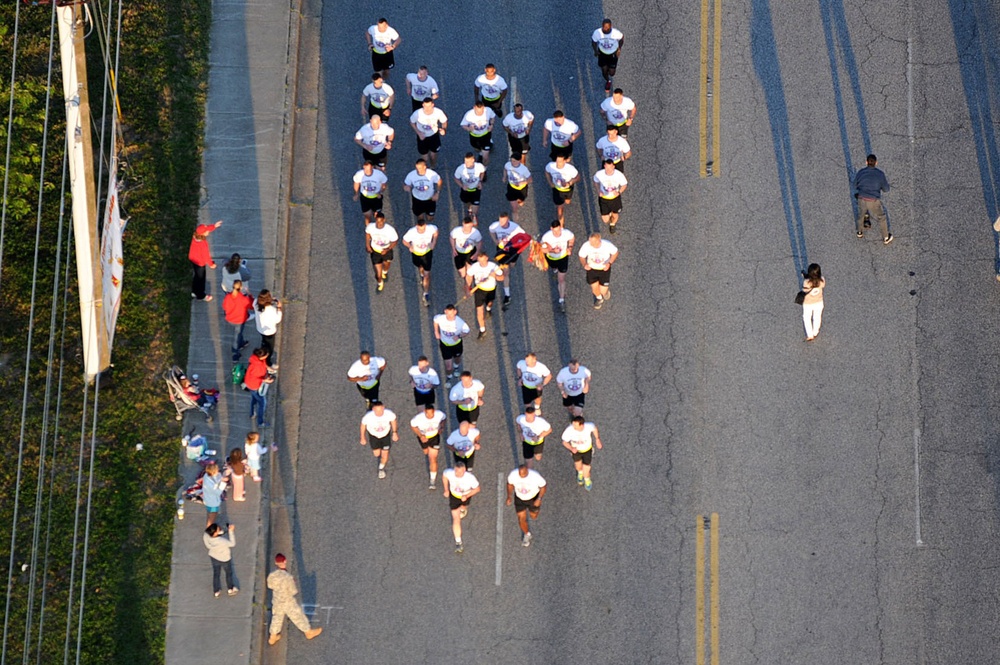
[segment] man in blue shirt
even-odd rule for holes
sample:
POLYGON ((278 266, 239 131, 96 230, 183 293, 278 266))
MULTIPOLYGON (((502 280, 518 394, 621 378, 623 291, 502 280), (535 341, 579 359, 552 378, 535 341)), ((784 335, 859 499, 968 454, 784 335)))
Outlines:
POLYGON ((857 238, 864 238, 864 222, 866 215, 878 222, 883 238, 883 243, 887 245, 892 242, 893 237, 888 228, 888 220, 881 199, 882 192, 888 192, 890 187, 883 171, 876 168, 877 160, 875 154, 868 154, 867 159, 867 166, 858 171, 854 179, 854 187, 855 197, 858 202, 858 215, 856 221, 857 238))

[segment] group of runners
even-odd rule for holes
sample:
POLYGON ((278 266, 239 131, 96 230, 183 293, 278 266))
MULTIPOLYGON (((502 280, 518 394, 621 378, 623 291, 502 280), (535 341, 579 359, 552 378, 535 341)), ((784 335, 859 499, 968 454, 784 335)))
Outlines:
MULTIPOLYGON (((511 301, 509 270, 532 237, 517 223, 533 177, 527 165, 535 116, 518 102, 502 113, 510 88, 493 63, 488 63, 473 83, 474 104, 461 118, 460 127, 468 133, 470 148, 453 174, 463 208, 462 222, 447 234, 455 270, 465 286, 465 298, 474 297, 479 340, 486 335, 486 323, 502 286, 501 308, 506 311, 511 301), (487 229, 498 254, 493 258, 483 250, 484 235, 479 229, 479 208, 493 146, 493 132, 498 119, 506 134, 511 154, 501 174, 509 207, 487 229)), ((387 81, 402 39, 383 17, 365 31, 374 72, 360 99, 363 124, 354 137, 362 151, 363 167, 353 175, 354 197, 359 201, 365 225, 365 248, 371 259, 377 292, 383 292, 398 243, 407 248, 420 279, 423 305, 430 306, 431 268, 440 230, 434 223, 443 180, 435 169, 449 117, 437 105, 441 90, 425 65, 404 77, 410 102, 408 121, 416 137, 417 160, 401 182, 410 197, 414 224, 401 237, 383 214, 384 195, 388 188, 387 159, 397 137, 389 123, 396 112, 396 92, 387 81)), ((451 303, 432 319, 445 370, 444 394, 454 408, 455 425, 445 438, 448 415, 436 405, 442 379, 424 355, 407 371, 418 411, 408 422, 427 460, 430 490, 437 490, 439 452, 443 444, 452 455, 452 465, 440 474, 444 497, 449 499, 456 553, 463 552, 462 525, 472 498, 482 489, 473 471, 477 451, 484 445, 478 423, 486 386, 462 367, 463 339, 473 331, 451 303)), ((523 406, 514 423, 522 442, 522 462, 507 475, 507 504, 515 507, 525 548, 533 541, 528 519, 538 516, 547 483, 536 467, 553 426, 542 417, 542 390, 555 379, 570 420, 561 435, 561 443, 572 455, 578 485, 590 491, 593 448, 603 446, 597 426, 583 418, 584 400, 590 389, 591 372, 574 358, 555 375, 530 352, 516 366, 523 406)), ((574 143, 583 135, 579 125, 557 109, 543 124, 542 147, 551 147, 544 171, 555 208, 555 219, 537 241, 547 267, 556 276, 559 308, 565 313, 565 276, 574 252, 587 274, 596 310, 610 298, 610 270, 619 248, 596 232, 576 249, 574 233, 565 227, 565 206, 570 204, 580 173, 572 163, 574 143)), ((625 38, 606 18, 592 36, 592 47, 605 83, 601 114, 607 123, 606 134, 594 145, 601 168, 592 178, 599 196, 600 216, 611 234, 615 233, 622 208, 621 196, 628 186, 624 163, 633 155, 626 136, 635 116, 635 103, 611 83, 625 38)), ((391 445, 399 439, 399 419, 378 397, 386 360, 364 350, 347 372, 365 400, 366 412, 360 421, 359 444, 369 446, 378 463, 378 478, 384 479, 391 445)))

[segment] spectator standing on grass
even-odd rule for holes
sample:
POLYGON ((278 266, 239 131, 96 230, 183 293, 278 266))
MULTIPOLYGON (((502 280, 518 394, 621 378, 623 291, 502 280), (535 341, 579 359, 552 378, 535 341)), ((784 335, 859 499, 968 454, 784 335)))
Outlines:
POLYGON ((199 300, 210 301, 214 298, 206 292, 207 268, 216 269, 216 263, 212 260, 210 248, 207 238, 209 234, 213 232, 222 225, 222 219, 213 224, 205 224, 197 226, 192 238, 189 249, 189 260, 192 265, 193 273, 191 292, 192 298, 199 300))
POLYGON ((247 262, 238 253, 234 253, 224 265, 221 274, 221 287, 224 293, 230 293, 233 288, 233 283, 238 280, 242 282, 244 288, 249 292, 249 282, 251 277, 251 273, 247 266, 247 262))
POLYGON ((243 332, 245 325, 253 311, 253 302, 251 296, 244 292, 243 282, 237 279, 232 284, 232 289, 225 297, 222 304, 226 321, 233 327, 233 335, 231 349, 233 362, 238 362, 241 357, 241 351, 249 343, 244 339, 243 332))
POLYGON ((303 632, 306 638, 310 640, 322 633, 322 627, 312 628, 299 602, 295 597, 298 593, 298 588, 293 577, 286 569, 287 564, 285 555, 279 553, 274 556, 277 569, 269 574, 266 581, 267 588, 272 591, 272 617, 269 629, 269 644, 274 646, 281 638, 281 632, 284 626, 284 621, 286 617, 298 628, 303 632))
POLYGON ((235 583, 231 557, 231 551, 235 546, 235 525, 228 525, 228 536, 218 524, 212 524, 207 527, 203 536, 203 542, 208 551, 213 570, 213 591, 215 597, 219 597, 221 593, 220 571, 225 571, 226 583, 228 591, 228 595, 232 596, 237 594, 239 590, 235 583))
POLYGON ((274 341, 278 326, 282 319, 282 305, 280 301, 272 296, 269 290, 264 289, 260 292, 254 302, 255 318, 257 330, 261 336, 261 346, 267 350, 267 365, 273 369, 278 369, 273 365, 274 357, 274 341))

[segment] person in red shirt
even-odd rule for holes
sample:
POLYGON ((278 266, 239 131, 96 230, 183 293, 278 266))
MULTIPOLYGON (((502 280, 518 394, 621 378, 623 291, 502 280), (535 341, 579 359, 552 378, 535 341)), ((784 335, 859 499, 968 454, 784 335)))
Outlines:
POLYGON ((232 287, 232 291, 225 296, 222 304, 226 321, 233 326, 234 332, 232 344, 232 360, 237 363, 241 357, 241 350, 249 343, 244 340, 243 333, 244 325, 248 320, 253 307, 252 295, 244 292, 242 288, 243 284, 241 280, 234 280, 232 287))
POLYGON ((258 429, 270 426, 264 420, 267 403, 266 396, 268 384, 273 383, 274 377, 267 365, 267 359, 270 353, 266 348, 262 347, 254 350, 250 358, 247 370, 244 377, 244 385, 250 392, 250 418, 254 419, 255 415, 258 429))
POLYGON ((207 236, 222 224, 222 219, 213 224, 198 225, 193 235, 189 250, 189 259, 194 273, 192 282, 191 295, 198 300, 211 301, 213 296, 206 294, 206 267, 215 269, 216 265, 211 256, 207 236))

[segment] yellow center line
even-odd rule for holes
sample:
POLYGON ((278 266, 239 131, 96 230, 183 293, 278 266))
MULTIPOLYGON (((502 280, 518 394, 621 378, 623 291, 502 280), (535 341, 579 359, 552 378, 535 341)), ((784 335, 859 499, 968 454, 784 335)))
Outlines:
POLYGON ((702 0, 701 9, 700 79, 699 98, 699 160, 701 177, 707 177, 706 163, 707 159, 707 106, 708 48, 709 0, 702 0))
POLYGON ((719 665, 720 661, 720 599, 719 560, 719 513, 712 513, 710 527, 710 631, 711 665, 719 665))
POLYGON ((705 568, 704 546, 705 542, 704 531, 704 521, 702 516, 698 515, 696 519, 696 533, 695 592, 696 614, 696 665, 704 665, 705 661, 705 590, 704 586, 705 568))
POLYGON ((721 80, 721 51, 722 29, 722 0, 715 0, 714 17, 714 42, 713 65, 713 129, 712 133, 713 147, 712 156, 713 166, 712 173, 715 178, 720 176, 720 132, 721 110, 720 106, 721 80))

